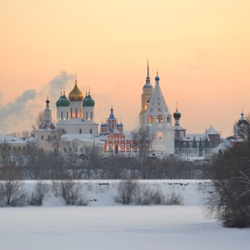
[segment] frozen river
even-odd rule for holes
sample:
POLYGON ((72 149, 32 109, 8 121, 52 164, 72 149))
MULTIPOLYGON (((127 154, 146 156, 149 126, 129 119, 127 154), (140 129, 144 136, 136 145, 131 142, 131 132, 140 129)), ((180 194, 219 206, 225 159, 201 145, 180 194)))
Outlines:
POLYGON ((73 249, 107 249, 111 250, 124 249, 141 249, 145 250, 160 249, 193 249, 224 250, 249 249, 250 241, 250 229, 228 229, 224 228, 213 219, 206 218, 201 207, 195 206, 102 206, 98 207, 35 207, 13 208, 0 208, 0 239, 1 249, 5 250, 12 249, 23 249, 27 250, 46 249, 60 250, 73 249))

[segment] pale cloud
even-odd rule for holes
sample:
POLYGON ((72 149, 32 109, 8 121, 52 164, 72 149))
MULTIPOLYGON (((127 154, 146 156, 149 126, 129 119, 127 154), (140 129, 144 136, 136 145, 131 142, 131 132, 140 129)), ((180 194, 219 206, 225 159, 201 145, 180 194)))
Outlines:
MULTIPOLYGON (((69 74, 65 71, 61 71, 60 73, 53 78, 45 85, 41 88, 37 90, 31 89, 24 91, 21 95, 17 97, 15 101, 7 103, 6 105, 0 107, 0 134, 4 134, 14 132, 19 132, 23 130, 29 130, 34 122, 37 115, 40 111, 44 110, 47 96, 50 100, 52 110, 55 106, 55 103, 58 99, 62 90, 66 89, 72 82, 74 78, 74 74, 69 74)), ((2 95, 0 92, 0 104, 1 102, 2 95)))

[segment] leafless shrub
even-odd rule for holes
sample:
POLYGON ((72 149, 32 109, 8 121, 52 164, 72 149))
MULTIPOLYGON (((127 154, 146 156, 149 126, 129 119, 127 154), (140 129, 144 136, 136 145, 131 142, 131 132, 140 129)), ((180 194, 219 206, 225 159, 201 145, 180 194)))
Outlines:
POLYGON ((148 205, 164 205, 166 201, 165 196, 159 188, 155 189, 151 187, 147 187, 143 186, 143 188, 141 185, 139 195, 136 200, 137 204, 148 205))
POLYGON ((161 205, 165 204, 165 196, 160 189, 155 189, 157 190, 152 191, 151 196, 151 200, 152 204, 157 205, 161 205))
POLYGON ((23 188, 23 184, 21 180, 22 178, 22 174, 20 170, 14 167, 8 167, 1 170, 1 178, 2 180, 0 186, 0 201, 1 205, 14 206, 21 206, 25 205, 26 201, 26 193, 24 189, 23 188))
POLYGON ((180 196, 181 195, 173 191, 170 195, 171 196, 167 197, 166 205, 182 205, 183 203, 182 197, 180 196))
POLYGON ((243 228, 250 227, 250 170, 249 166, 250 160, 250 128, 249 123, 247 124, 246 131, 242 130, 242 138, 244 141, 235 144, 219 155, 213 157, 210 165, 207 166, 206 177, 210 178, 212 183, 213 187, 207 198, 206 209, 222 223, 224 227, 230 227, 243 228))
POLYGON ((118 186, 118 196, 116 200, 119 202, 120 202, 125 205, 126 204, 130 204, 135 201, 135 197, 136 197, 139 190, 138 186, 138 182, 135 180, 121 180, 118 186))
POLYGON ((4 182, 0 184, 0 191, 1 203, 2 205, 13 206, 21 206, 25 205, 26 201, 26 193, 23 189, 23 185, 21 182, 14 180, 5 180, 7 181, 2 181, 4 182))
POLYGON ((45 194, 49 191, 49 186, 45 183, 41 182, 37 182, 33 193, 32 194, 30 204, 36 206, 40 206, 42 205, 45 194))
POLYGON ((68 180, 64 180, 54 181, 53 184, 53 189, 55 193, 56 196, 60 196, 64 199, 66 204, 68 205, 72 205, 83 206, 88 204, 88 203, 85 197, 83 196, 82 191, 82 185, 78 182, 76 182, 71 179, 66 179, 68 180))

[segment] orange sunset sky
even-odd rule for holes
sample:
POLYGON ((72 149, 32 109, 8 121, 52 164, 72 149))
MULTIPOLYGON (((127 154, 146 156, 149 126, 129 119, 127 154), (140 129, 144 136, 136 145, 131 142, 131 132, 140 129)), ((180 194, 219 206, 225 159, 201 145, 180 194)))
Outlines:
POLYGON ((67 96, 73 87, 75 71, 77 72, 78 86, 84 93, 90 88, 91 93, 96 102, 95 111, 95 122, 100 123, 109 115, 112 104, 116 117, 124 123, 125 129, 129 131, 138 126, 138 115, 140 111, 140 98, 145 81, 147 57, 149 61, 151 82, 154 87, 154 78, 158 69, 161 88, 170 112, 174 113, 177 103, 182 116, 181 125, 187 129, 187 133, 202 133, 212 125, 224 137, 231 135, 234 122, 239 119, 242 108, 247 116, 250 112, 250 0, 244 0, 154 0, 104 0, 0 0, 0 134, 31 129, 31 125, 39 112, 45 108, 45 100, 48 93, 51 104, 53 118, 56 119, 55 101, 59 98, 61 89, 65 89, 67 96))

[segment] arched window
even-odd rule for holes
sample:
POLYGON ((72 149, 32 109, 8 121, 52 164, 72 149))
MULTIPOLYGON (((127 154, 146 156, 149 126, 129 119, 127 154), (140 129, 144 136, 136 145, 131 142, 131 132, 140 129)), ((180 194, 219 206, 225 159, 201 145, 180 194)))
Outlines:
POLYGON ((121 144, 121 150, 124 151, 124 144, 121 144))
POLYGON ((148 117, 148 123, 153 123, 153 117, 154 116, 150 115, 148 117))
POLYGON ((109 151, 112 151, 113 150, 112 145, 113 144, 109 144, 109 151))
POLYGON ((130 144, 127 144, 127 151, 130 151, 131 149, 131 148, 130 144))

